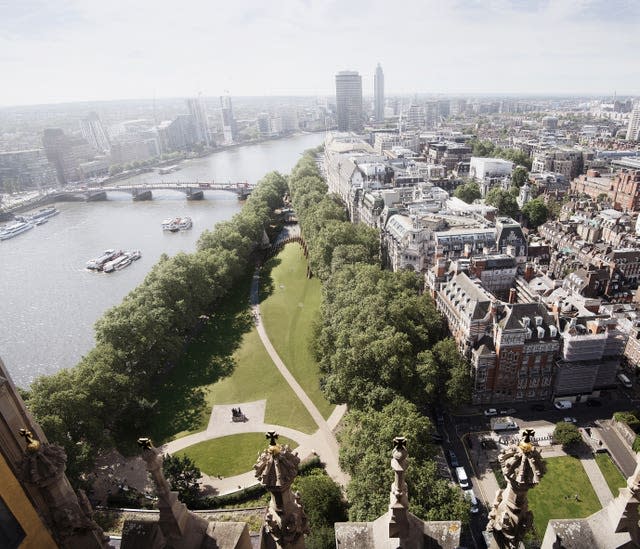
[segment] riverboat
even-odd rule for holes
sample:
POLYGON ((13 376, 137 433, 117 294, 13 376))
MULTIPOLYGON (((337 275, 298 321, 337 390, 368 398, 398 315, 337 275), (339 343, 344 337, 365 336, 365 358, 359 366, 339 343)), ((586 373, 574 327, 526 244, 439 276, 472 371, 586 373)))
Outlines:
POLYGON ((102 255, 97 258, 89 260, 86 265, 87 268, 91 270, 102 270, 106 263, 115 259, 117 255, 121 254, 121 252, 117 252, 113 248, 108 250, 104 251, 102 255))
POLYGON ((193 224, 192 219, 187 216, 182 217, 168 218, 162 222, 162 230, 172 232, 177 232, 183 230, 188 230, 192 228, 193 224))
POLYGON ((35 213, 29 216, 30 221, 37 225, 43 224, 50 218, 61 213, 55 207, 51 206, 51 207, 42 208, 35 213))
POLYGON ((11 225, 6 226, 0 230, 0 240, 7 240, 16 236, 33 228, 34 225, 26 221, 20 221, 11 225))

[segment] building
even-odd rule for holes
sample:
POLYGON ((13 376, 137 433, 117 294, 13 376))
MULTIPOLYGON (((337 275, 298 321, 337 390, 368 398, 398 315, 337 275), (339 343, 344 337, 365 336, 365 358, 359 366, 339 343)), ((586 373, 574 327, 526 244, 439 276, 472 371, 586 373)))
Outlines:
POLYGON ((227 95, 220 97, 223 134, 224 144, 226 145, 233 144, 237 139, 237 128, 235 119, 233 113, 232 104, 230 96, 227 95))
POLYGON ((358 72, 354 71, 341 71, 335 76, 336 90, 337 123, 338 131, 353 132, 361 132, 363 128, 363 120, 362 79, 358 72))
POLYGON ((640 212, 640 170, 631 170, 623 169, 614 174, 602 174, 598 170, 589 169, 587 173, 572 180, 570 186, 572 192, 585 194, 594 199, 605 197, 614 209, 629 212, 640 212))
POLYGON ((78 160, 69 137, 65 135, 62 129, 56 128, 49 128, 44 130, 43 137, 43 144, 45 153, 48 160, 55 169, 58 182, 63 185, 79 179, 78 160))
POLYGON ((631 140, 640 141, 640 101, 636 103, 630 117, 626 135, 626 140, 631 140))
POLYGON ((27 150, 0 152, 0 189, 14 189, 18 191, 27 189, 51 187, 57 185, 56 172, 54 168, 47 158, 44 149, 33 149, 27 150))
POLYGON ((157 129, 161 151, 166 152, 188 149, 197 142, 197 134, 193 117, 188 114, 182 114, 177 116, 174 120, 161 122, 158 126, 157 129))
POLYGON ((374 120, 376 123, 380 123, 384 122, 385 116, 384 82, 384 75, 380 64, 378 64, 376 70, 374 77, 374 120))
POLYGON ((469 176, 481 182, 486 180, 501 179, 505 177, 510 177, 515 163, 498 158, 470 157, 470 167, 469 176))
POLYGON ((204 103, 201 97, 187 99, 186 101, 189 112, 193 120, 194 129, 195 133, 196 143, 200 143, 208 147, 211 145, 207 115, 204 103))
POLYGON ((109 154, 111 146, 108 134, 96 112, 91 112, 87 117, 81 120, 80 125, 82 135, 89 144, 98 152, 104 154, 109 154))

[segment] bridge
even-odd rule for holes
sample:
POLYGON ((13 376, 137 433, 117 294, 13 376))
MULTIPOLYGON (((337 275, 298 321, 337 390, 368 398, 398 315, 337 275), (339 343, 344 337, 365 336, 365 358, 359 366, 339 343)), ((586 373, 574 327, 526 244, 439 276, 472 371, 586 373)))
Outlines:
POLYGON ((123 192, 131 194, 134 201, 152 200, 154 190, 172 190, 184 193, 188 200, 203 200, 205 191, 215 190, 236 193, 239 199, 246 199, 256 186, 247 182, 230 183, 186 182, 159 182, 157 183, 149 183, 129 184, 69 189, 62 190, 56 193, 57 200, 75 200, 94 201, 107 200, 107 192, 123 192))

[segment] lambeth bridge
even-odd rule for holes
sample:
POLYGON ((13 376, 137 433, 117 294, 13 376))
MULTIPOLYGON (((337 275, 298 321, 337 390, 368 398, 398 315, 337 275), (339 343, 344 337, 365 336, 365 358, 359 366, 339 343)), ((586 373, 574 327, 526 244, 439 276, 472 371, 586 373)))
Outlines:
POLYGON ((71 189, 67 189, 56 192, 56 200, 65 201, 94 201, 107 200, 107 192, 123 192, 131 194, 134 201, 152 200, 154 190, 170 190, 183 192, 188 200, 202 200, 205 196, 205 191, 213 190, 233 192, 241 199, 246 199, 256 186, 247 182, 232 183, 182 182, 160 182, 158 183, 143 183, 131 185, 118 185, 94 187, 78 187, 71 189))

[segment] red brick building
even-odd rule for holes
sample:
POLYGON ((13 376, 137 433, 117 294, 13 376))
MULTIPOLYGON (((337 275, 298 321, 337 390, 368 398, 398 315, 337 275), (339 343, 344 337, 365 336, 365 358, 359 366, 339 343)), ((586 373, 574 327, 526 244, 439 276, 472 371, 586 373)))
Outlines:
POLYGON ((594 199, 603 194, 607 196, 614 208, 622 211, 633 212, 640 211, 640 170, 623 170, 613 175, 602 175, 596 170, 588 170, 586 175, 581 175, 573 180, 570 186, 572 192, 586 194, 594 199))

